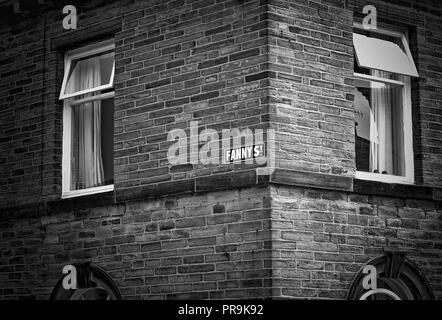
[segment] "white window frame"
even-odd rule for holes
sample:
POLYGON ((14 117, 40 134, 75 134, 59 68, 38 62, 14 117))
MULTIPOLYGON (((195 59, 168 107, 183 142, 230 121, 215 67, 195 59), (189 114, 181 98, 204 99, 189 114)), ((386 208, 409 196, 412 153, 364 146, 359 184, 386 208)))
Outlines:
POLYGON ((113 40, 111 41, 107 41, 81 48, 70 51, 65 54, 65 62, 64 60, 65 71, 62 85, 59 98, 60 100, 65 99, 98 91, 113 88, 115 67, 115 59, 114 61, 109 83, 102 85, 98 87, 87 89, 66 95, 65 91, 73 61, 79 59, 89 56, 112 50, 114 50, 115 46, 113 40))
POLYGON ((73 106, 83 103, 115 97, 115 91, 108 92, 81 99, 74 100, 73 97, 84 94, 92 93, 107 89, 113 88, 114 75, 115 69, 115 62, 114 60, 113 69, 111 75, 110 84, 97 87, 92 89, 84 90, 67 95, 63 94, 66 86, 67 78, 71 65, 73 59, 84 57, 111 50, 115 48, 113 40, 110 40, 67 52, 65 56, 65 71, 63 83, 60 95, 60 100, 63 100, 63 134, 62 157, 62 199, 95 194, 112 191, 114 190, 114 184, 78 190, 70 190, 71 180, 71 122, 71 111, 73 106))
MULTIPOLYGON (((393 80, 358 73, 354 73, 354 78, 357 79, 381 82, 387 84, 399 85, 403 87, 402 93, 403 126, 404 152, 405 176, 399 176, 387 174, 375 173, 360 171, 356 171, 355 178, 363 180, 380 181, 378 182, 405 184, 414 184, 414 158, 413 145, 412 122, 411 84, 411 76, 404 76, 405 82, 393 80)), ((409 49, 406 33, 399 32, 379 27, 378 28, 369 30, 369 31, 397 38, 401 40, 405 49, 406 53, 409 58, 411 57, 411 53, 409 49)), ((359 23, 354 23, 354 27, 357 29, 368 31, 359 23)), ((412 67, 416 68, 412 59, 412 67)))
MULTIPOLYGON (((354 23, 354 28, 366 31, 368 31, 400 39, 406 55, 410 63, 411 73, 409 76, 413 76, 418 77, 418 72, 411 53, 409 46, 408 40, 408 35, 406 31, 401 32, 385 28, 379 26, 375 29, 365 29, 363 25, 359 23, 354 23)), ((363 66, 362 67, 369 68, 371 67, 363 66)))

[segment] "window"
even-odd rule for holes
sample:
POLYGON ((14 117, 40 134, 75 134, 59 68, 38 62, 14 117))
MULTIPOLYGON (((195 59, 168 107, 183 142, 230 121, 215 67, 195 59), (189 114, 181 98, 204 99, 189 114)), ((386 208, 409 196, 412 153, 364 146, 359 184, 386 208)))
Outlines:
POLYGON ((67 52, 65 56, 65 72, 60 97, 64 102, 63 121, 63 156, 62 197, 64 198, 113 190, 113 134, 114 92, 113 88, 114 68, 114 42, 108 41, 102 43, 67 52))
POLYGON ((412 58, 405 33, 379 28, 372 30, 365 30, 359 25, 355 25, 355 31, 353 36, 355 57, 355 118, 356 162, 356 178, 393 183, 414 183, 412 139, 411 99, 411 77, 419 76, 412 58))

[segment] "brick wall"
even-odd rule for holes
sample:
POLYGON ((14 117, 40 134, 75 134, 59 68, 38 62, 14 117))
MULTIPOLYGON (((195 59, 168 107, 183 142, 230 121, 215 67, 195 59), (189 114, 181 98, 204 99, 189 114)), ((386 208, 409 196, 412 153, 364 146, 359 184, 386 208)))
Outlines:
POLYGON ((272 251, 273 255, 272 268, 274 273, 273 286, 275 296, 295 298, 320 298, 345 299, 356 273, 372 258, 382 255, 385 247, 394 247, 407 253, 407 258, 416 264, 428 280, 437 299, 442 299, 442 276, 440 268, 442 264, 441 242, 442 238, 441 220, 442 212, 440 205, 436 202, 383 196, 368 196, 364 194, 350 193, 282 186, 271 188, 272 208, 272 251))
MULTIPOLYGON (((65 264, 89 260, 103 267, 117 280, 125 298, 224 298, 269 297, 344 298, 353 276, 362 264, 381 253, 383 245, 392 244, 404 249, 429 280, 437 297, 441 298, 441 247, 440 202, 434 201, 437 189, 425 188, 416 193, 375 196, 363 188, 353 191, 354 160, 352 24, 353 14, 362 11, 360 0, 286 1, 189 1, 127 1, 104 4, 96 0, 79 6, 79 31, 63 31, 61 9, 32 17, 7 25, 0 21, 0 237, 0 296, 7 298, 47 298, 65 264), (63 72, 63 51, 100 39, 114 34, 116 45, 115 116, 115 194, 107 194, 102 202, 98 197, 61 200, 61 103, 57 100, 63 72), (200 129, 276 128, 277 168, 292 169, 261 180, 250 168, 234 165, 207 166, 199 165, 171 166, 167 161, 167 132, 174 128, 188 129, 191 120, 199 121, 200 129), (344 191, 323 191, 299 185, 339 189, 344 191), (164 196, 172 192, 183 193, 175 196, 164 196)), ((431 186, 442 186, 440 96, 440 7, 437 1, 402 1, 375 2, 381 18, 392 17, 398 24, 410 26, 410 43, 421 77, 413 82, 413 112, 416 183, 431 186)), ((388 186, 398 191, 404 186, 388 186)))
POLYGON ((48 68, 46 73, 42 72, 46 66, 54 66, 54 55, 44 54, 45 48, 43 41, 46 35, 41 19, 34 17, 26 21, 7 28, 3 23, 0 29, 0 119, 0 207, 14 205, 18 203, 37 202, 40 196, 53 194, 58 191, 57 186, 61 181, 59 171, 61 164, 61 138, 60 107, 57 101, 57 85, 55 78, 54 68, 48 68))
POLYGON ((140 187, 154 184, 187 179, 238 170, 234 165, 196 165, 186 164, 172 167, 167 160, 167 151, 172 142, 167 142, 167 133, 176 128, 186 129, 189 134, 189 121, 199 121, 199 131, 208 128, 218 130, 220 137, 222 129, 268 127, 267 70, 266 4, 260 1, 177 1, 121 1, 103 6, 100 2, 81 3, 77 6, 79 30, 63 31, 61 10, 48 12, 1 28, 3 54, 0 63, 2 129, 0 166, 1 206, 6 207, 20 204, 40 202, 61 197, 61 152, 62 104, 58 99, 63 72, 63 52, 99 40, 110 19, 117 22, 119 31, 114 32, 116 49, 114 157, 116 190, 119 198, 140 197, 140 187), (43 75, 43 62, 47 67, 43 75))
POLYGON ((0 23, 0 116, 1 120, 0 133, 0 207, 9 207, 17 205, 29 205, 60 198, 61 192, 62 102, 58 101, 63 73, 63 52, 76 46, 84 45, 88 38, 99 35, 103 27, 118 14, 123 14, 127 1, 119 1, 102 8, 100 3, 80 1, 78 7, 79 31, 67 31, 62 28, 62 8, 39 14, 27 14, 23 17, 15 16, 16 20, 2 19, 0 23), (65 41, 60 47, 54 49, 54 43, 65 41))
POLYGON ((47 299, 57 280, 61 278, 63 265, 81 261, 90 261, 104 268, 118 284, 125 299, 156 299, 257 298, 270 296, 270 252, 270 205, 268 188, 249 189, 210 193, 188 197, 165 198, 149 201, 133 201, 117 205, 95 206, 64 211, 54 210, 40 217, 26 218, 32 212, 25 212, 21 219, 0 221, 0 296, 4 299, 26 298, 31 299, 47 299))
MULTIPOLYGON (((58 96, 63 70, 62 55, 65 50, 80 46, 100 38, 109 21, 113 21, 118 30, 113 31, 116 43, 115 118, 115 177, 116 195, 121 200, 131 197, 142 197, 156 190, 195 191, 195 187, 187 182, 191 179, 239 171, 246 167, 231 165, 170 165, 166 157, 168 148, 167 133, 174 128, 189 130, 190 121, 198 121, 201 130, 211 128, 218 130, 236 128, 276 128, 277 167, 351 178, 355 173, 354 153, 352 26, 353 14, 360 15, 363 2, 353 1, 309 1, 184 1, 118 2, 104 6, 97 2, 79 4, 79 29, 75 31, 62 30, 62 11, 51 11, 39 16, 32 16, 16 23, 1 26, 0 98, 2 122, 0 144, 0 203, 2 207, 34 203, 59 198, 61 193, 61 149, 62 109, 58 96)), ((407 24, 412 32, 410 42, 421 77, 413 83, 413 108, 415 167, 417 184, 441 186, 440 127, 439 58, 434 56, 439 47, 440 8, 433 2, 427 9, 405 2, 388 5, 378 0, 379 18, 389 17, 399 24, 407 24)))
POLYGON ((353 102, 353 64, 352 31, 353 15, 361 19, 363 7, 368 4, 376 5, 379 20, 409 28, 410 46, 420 75, 420 79, 414 79, 412 85, 414 158, 416 183, 433 186, 441 186, 441 151, 440 108, 440 60, 439 56, 441 37, 441 10, 440 3, 436 1, 365 1, 350 0, 346 1, 269 1, 269 51, 271 126, 277 129, 277 165, 282 168, 344 176, 353 176, 355 172, 353 102))
POLYGON ((344 1, 269 1, 269 68, 275 76, 270 79, 271 89, 270 93, 271 104, 275 111, 271 116, 272 124, 277 130, 277 163, 278 167, 296 170, 343 176, 355 176, 353 101, 353 61, 352 30, 353 12, 344 8, 344 1))
POLYGON ((266 7, 261 1, 177 1, 159 5, 136 12, 124 19, 122 30, 116 37, 116 94, 115 177, 117 189, 124 189, 121 197, 138 196, 142 186, 170 181, 184 180, 242 169, 233 165, 218 165, 186 164, 171 166, 167 158, 168 147, 175 142, 167 142, 167 133, 174 129, 184 129, 189 137, 190 121, 198 121, 199 131, 208 128, 216 129, 221 139, 221 129, 266 127, 268 108, 266 100, 267 93, 266 50, 267 46, 265 13, 266 7))
POLYGON ((90 261, 104 268, 118 284, 125 299, 238 298, 258 298, 271 297, 344 299, 355 275, 368 260, 383 254, 384 247, 394 247, 407 253, 407 258, 414 262, 429 281, 436 298, 442 298, 441 248, 442 238, 440 202, 314 189, 297 187, 269 186, 229 191, 212 192, 190 196, 161 198, 149 201, 132 201, 115 205, 75 207, 71 205, 67 210, 49 208, 45 214, 29 219, 33 209, 21 212, 20 218, 0 220, 0 235, 0 296, 5 299, 47 299, 57 280, 61 278, 63 265, 81 261, 90 261))

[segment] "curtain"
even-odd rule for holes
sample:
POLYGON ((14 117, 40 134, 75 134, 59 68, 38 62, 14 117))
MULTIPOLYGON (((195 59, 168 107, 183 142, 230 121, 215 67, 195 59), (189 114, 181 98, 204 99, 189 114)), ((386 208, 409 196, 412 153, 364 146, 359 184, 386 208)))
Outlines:
MULTIPOLYGON (((392 97, 391 92, 386 85, 380 83, 376 83, 372 88, 372 103, 374 120, 373 129, 374 138, 371 142, 371 172, 376 170, 380 173, 385 172, 392 174, 392 132, 391 111, 392 97)), ((382 71, 373 71, 374 75, 378 77, 382 77, 382 71)))
MULTIPOLYGON (((371 101, 372 99, 373 122, 370 126, 370 172, 384 173, 392 175, 403 175, 403 156, 402 152, 403 148, 402 118, 402 109, 400 93, 401 91, 389 85, 385 85, 380 83, 373 83, 371 101)), ((379 77, 385 77, 385 72, 373 70, 372 75, 379 77)))
MULTIPOLYGON (((71 143, 72 147, 71 160, 71 189, 75 190, 89 188, 102 185, 104 181, 104 175, 101 146, 101 102, 98 100, 77 105, 71 107, 72 125, 72 139, 71 143)), ((101 84, 100 65, 99 57, 95 57, 78 62, 74 69, 70 83, 73 88, 68 88, 69 92, 74 92, 98 86, 101 84)), ((84 97, 93 95, 93 94, 84 95, 84 97)))

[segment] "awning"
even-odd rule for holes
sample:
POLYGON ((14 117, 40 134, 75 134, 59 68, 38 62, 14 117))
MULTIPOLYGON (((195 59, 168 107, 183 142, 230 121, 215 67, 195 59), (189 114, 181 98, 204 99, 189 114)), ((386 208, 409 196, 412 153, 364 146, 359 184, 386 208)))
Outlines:
POLYGON ((408 44, 404 41, 405 51, 400 48, 396 43, 375 38, 368 37, 360 34, 354 33, 353 38, 354 45, 357 62, 360 67, 380 70, 409 76, 418 77, 418 74, 413 60, 409 52, 408 44))

